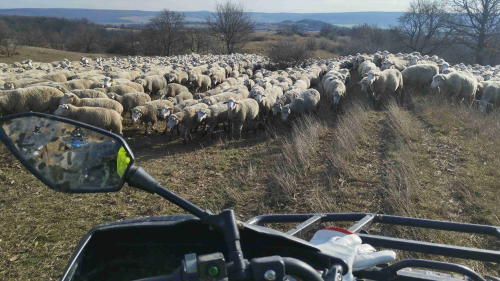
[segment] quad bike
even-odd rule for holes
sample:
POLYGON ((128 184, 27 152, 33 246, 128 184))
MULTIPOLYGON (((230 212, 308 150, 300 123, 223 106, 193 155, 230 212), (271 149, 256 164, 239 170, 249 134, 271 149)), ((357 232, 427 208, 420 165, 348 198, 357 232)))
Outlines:
POLYGON ((369 234, 370 226, 376 224, 405 226, 492 236, 500 240, 500 228, 495 226, 468 224, 365 213, 340 213, 265 215, 255 217, 245 222, 236 220, 233 210, 225 210, 218 214, 202 209, 164 188, 141 168, 134 165, 134 157, 126 142, 119 136, 85 124, 54 116, 36 113, 24 113, 0 118, 0 137, 6 146, 31 173, 52 189, 69 193, 102 192, 119 191, 125 182, 131 187, 159 195, 190 213, 186 215, 151 217, 115 222, 96 227, 84 236, 77 245, 61 278, 62 281, 85 280, 200 281, 250 280, 261 281, 304 280, 315 281, 368 280, 500 280, 496 277, 482 276, 467 267, 439 261, 415 259, 408 259, 395 262, 395 253, 392 249, 462 259, 496 263, 500 262, 500 251, 462 247, 401 239, 369 234), (16 136, 12 132, 20 128, 32 128, 31 124, 18 125, 27 122, 42 122, 56 128, 50 141, 63 143, 68 131, 78 125, 92 135, 92 146, 97 139, 101 146, 107 146, 105 155, 113 155, 117 157, 80 157, 81 161, 93 161, 92 167, 106 167, 106 171, 84 181, 72 180, 74 173, 67 174, 51 161, 44 165, 32 165, 15 144, 16 136), (353 222, 352 226, 347 229, 332 227, 316 231, 309 242, 300 237, 310 236, 322 223, 353 222), (271 224, 298 223, 295 227, 285 233, 260 225, 271 224), (385 249, 377 252, 373 246, 385 249))
POLYGON ((88 137, 85 131, 83 131, 81 127, 77 126, 76 126, 70 136, 66 138, 66 140, 65 145, 67 149, 78 149, 86 146, 90 143, 87 141, 88 137))

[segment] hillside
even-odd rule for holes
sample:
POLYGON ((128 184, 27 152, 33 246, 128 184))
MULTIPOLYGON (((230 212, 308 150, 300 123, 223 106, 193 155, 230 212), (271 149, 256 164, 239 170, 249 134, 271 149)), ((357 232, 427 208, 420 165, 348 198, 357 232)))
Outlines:
POLYGON ((16 50, 16 55, 12 57, 7 57, 3 55, 0 55, 0 63, 9 63, 18 62, 29 59, 39 62, 48 62, 59 61, 63 59, 67 59, 71 61, 79 61, 83 57, 95 58, 98 57, 108 57, 113 56, 108 54, 91 54, 74 52, 64 51, 46 48, 37 47, 19 46, 16 50))
MULTIPOLYGON (((283 21, 298 21, 308 19, 327 22, 333 24, 346 26, 360 24, 376 24, 382 27, 386 27, 397 24, 397 18, 403 13, 395 12, 361 12, 339 13, 260 13, 252 12, 252 18, 259 23, 275 23, 283 21)), ((106 24, 137 23, 146 23, 150 17, 157 15, 157 11, 121 10, 107 10, 85 9, 0 9, 0 15, 44 16, 47 17, 64 17, 69 19, 78 18, 86 18, 93 22, 106 24)), ((186 17, 186 21, 193 22, 201 22, 205 20, 206 16, 210 15, 210 11, 199 11, 195 12, 183 12, 186 17)))

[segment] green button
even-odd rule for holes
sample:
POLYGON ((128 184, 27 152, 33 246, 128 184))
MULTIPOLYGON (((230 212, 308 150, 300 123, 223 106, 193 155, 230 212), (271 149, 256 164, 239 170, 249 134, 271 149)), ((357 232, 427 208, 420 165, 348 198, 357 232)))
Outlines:
POLYGON ((218 275, 218 268, 215 266, 213 266, 209 268, 208 272, 210 276, 215 277, 218 275))

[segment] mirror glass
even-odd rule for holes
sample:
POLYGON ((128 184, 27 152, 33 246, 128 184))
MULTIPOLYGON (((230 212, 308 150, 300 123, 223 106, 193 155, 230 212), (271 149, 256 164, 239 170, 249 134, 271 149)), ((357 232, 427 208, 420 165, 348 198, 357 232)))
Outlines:
POLYGON ((106 191, 120 188, 123 183, 122 178, 128 166, 131 162, 128 153, 122 145, 121 139, 110 136, 85 128, 61 121, 37 116, 24 116, 6 120, 0 123, 2 131, 0 133, 5 144, 11 148, 17 158, 26 166, 32 169, 34 173, 38 172, 38 177, 53 189, 64 192, 91 192, 106 191))

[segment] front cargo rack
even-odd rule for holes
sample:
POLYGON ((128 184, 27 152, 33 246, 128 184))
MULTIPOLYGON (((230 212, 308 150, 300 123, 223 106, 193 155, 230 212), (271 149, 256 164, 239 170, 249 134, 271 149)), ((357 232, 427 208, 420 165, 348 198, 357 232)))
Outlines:
MULTIPOLYGON (((299 223, 286 233, 296 237, 302 237, 323 223, 342 222, 355 222, 348 230, 359 235, 363 242, 377 247, 449 257, 495 263, 500 263, 500 251, 465 247, 389 237, 369 234, 368 230, 372 224, 385 224, 465 233, 487 235, 492 236, 500 240, 500 227, 423 219, 367 213, 326 213, 322 214, 302 214, 262 215, 251 218, 246 223, 255 225, 285 223, 299 223)), ((356 277, 366 280, 476 280, 491 280, 500 281, 498 278, 487 276, 483 278, 472 270, 464 266, 449 263, 427 260, 409 259, 397 262, 389 266, 377 267, 371 271, 356 272, 356 277), (465 276, 459 276, 415 269, 420 268, 458 273, 465 276)))

